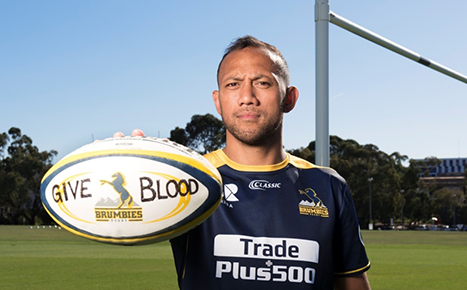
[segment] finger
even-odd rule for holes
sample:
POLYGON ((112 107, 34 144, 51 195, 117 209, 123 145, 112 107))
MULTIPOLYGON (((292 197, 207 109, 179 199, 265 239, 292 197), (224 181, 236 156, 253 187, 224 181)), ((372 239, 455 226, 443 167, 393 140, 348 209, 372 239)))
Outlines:
POLYGON ((115 138, 120 137, 124 137, 124 134, 121 132, 118 132, 114 133, 113 137, 115 138))
POLYGON ((136 136, 142 137, 146 136, 145 135, 143 131, 139 129, 134 129, 132 132, 131 136, 134 137, 138 137, 136 136))

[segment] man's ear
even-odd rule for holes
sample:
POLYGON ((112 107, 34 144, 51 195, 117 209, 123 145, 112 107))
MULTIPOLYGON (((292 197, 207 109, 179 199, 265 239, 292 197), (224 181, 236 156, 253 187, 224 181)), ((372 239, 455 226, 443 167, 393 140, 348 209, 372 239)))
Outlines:
POLYGON ((218 113, 222 116, 222 112, 220 104, 220 99, 219 92, 220 91, 217 90, 213 91, 212 96, 214 103, 215 106, 218 113))
POLYGON ((290 112, 293 108, 294 108, 299 96, 299 93, 297 88, 293 86, 291 86, 287 88, 285 98, 284 96, 283 103, 283 112, 286 113, 290 112))

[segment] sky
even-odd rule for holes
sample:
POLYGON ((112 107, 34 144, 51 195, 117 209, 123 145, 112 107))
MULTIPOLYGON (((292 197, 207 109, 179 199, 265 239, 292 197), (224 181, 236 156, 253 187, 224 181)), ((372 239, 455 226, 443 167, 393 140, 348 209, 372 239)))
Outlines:
MULTIPOLYGON (((74 1, 0 0, 0 133, 17 126, 41 151, 58 150, 55 162, 72 151, 96 139, 105 139, 118 130, 130 135, 133 128, 141 128, 148 136, 167 137, 175 127, 185 127, 193 115, 209 113, 219 117, 212 102, 211 94, 217 87, 215 72, 225 49, 231 41, 240 36, 251 35, 276 46, 281 50, 289 65, 292 84, 300 90, 300 96, 296 108, 284 117, 284 145, 287 150, 305 147, 315 138, 315 43, 314 0, 201 1, 150 1, 88 0, 74 1)), ((442 158, 467 157, 467 85, 376 45, 329 23, 330 69, 330 133, 344 139, 352 139, 361 144, 372 144, 389 154, 396 151, 415 160, 431 156, 442 158)), ((467 0, 394 0, 390 1, 356 0, 330 0, 331 11, 440 64, 467 76, 467 39, 465 35, 467 0)))

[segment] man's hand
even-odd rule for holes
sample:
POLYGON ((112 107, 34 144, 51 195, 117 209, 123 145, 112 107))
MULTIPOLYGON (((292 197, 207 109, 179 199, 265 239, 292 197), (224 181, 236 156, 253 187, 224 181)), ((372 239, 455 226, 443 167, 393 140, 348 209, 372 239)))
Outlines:
MULTIPOLYGON (((134 129, 132 132, 131 136, 134 137, 144 137, 145 135, 143 131, 139 129, 134 129)), ((126 136, 121 132, 115 132, 113 136, 115 138, 122 137, 126 136)))

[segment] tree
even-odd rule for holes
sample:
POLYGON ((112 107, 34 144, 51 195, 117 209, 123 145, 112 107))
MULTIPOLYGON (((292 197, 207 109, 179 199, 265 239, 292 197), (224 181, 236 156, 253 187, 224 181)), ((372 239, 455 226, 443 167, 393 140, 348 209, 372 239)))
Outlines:
POLYGON ((173 141, 189 147, 197 151, 202 154, 206 154, 207 153, 223 147, 225 143, 226 133, 225 128, 221 120, 210 114, 203 115, 194 115, 184 129, 177 127, 170 132, 170 139, 173 141))
POLYGON ((403 168, 403 162, 407 161, 409 159, 407 155, 402 155, 398 152, 393 152, 395 153, 390 154, 390 156, 394 161, 396 166, 400 167, 398 168, 403 168))
POLYGON ((404 207, 404 214, 407 218, 415 223, 419 221, 425 221, 431 218, 432 213, 430 191, 426 186, 426 185, 420 182, 419 174, 421 173, 421 166, 419 161, 411 159, 409 162, 409 166, 400 171, 403 172, 401 183, 401 187, 404 191, 405 204, 404 207))
POLYGON ((6 133, 2 133, 1 135, 0 133, 0 160, 3 160, 5 148, 8 143, 9 139, 8 135, 6 133))
POLYGON ((175 129, 170 132, 170 140, 182 145, 187 146, 188 142, 189 141, 187 131, 186 133, 185 129, 178 127, 175 128, 175 129))
POLYGON ((459 189, 451 189, 445 187, 434 191, 432 200, 433 204, 433 210, 435 215, 442 223, 447 224, 454 224, 457 216, 456 211, 460 209, 463 205, 462 201, 464 196, 462 191, 459 189))
POLYGON ((22 223, 21 218, 31 225, 35 223, 36 217, 40 216, 44 218, 48 218, 47 214, 44 210, 40 198, 40 185, 42 177, 51 166, 53 158, 57 153, 56 151, 40 151, 37 147, 32 144, 32 139, 26 135, 22 135, 19 128, 12 127, 7 134, 3 133, 0 138, 0 149, 3 154, 0 163, 0 219, 7 223, 13 224, 22 223), (4 155, 6 148, 6 155, 4 155))

